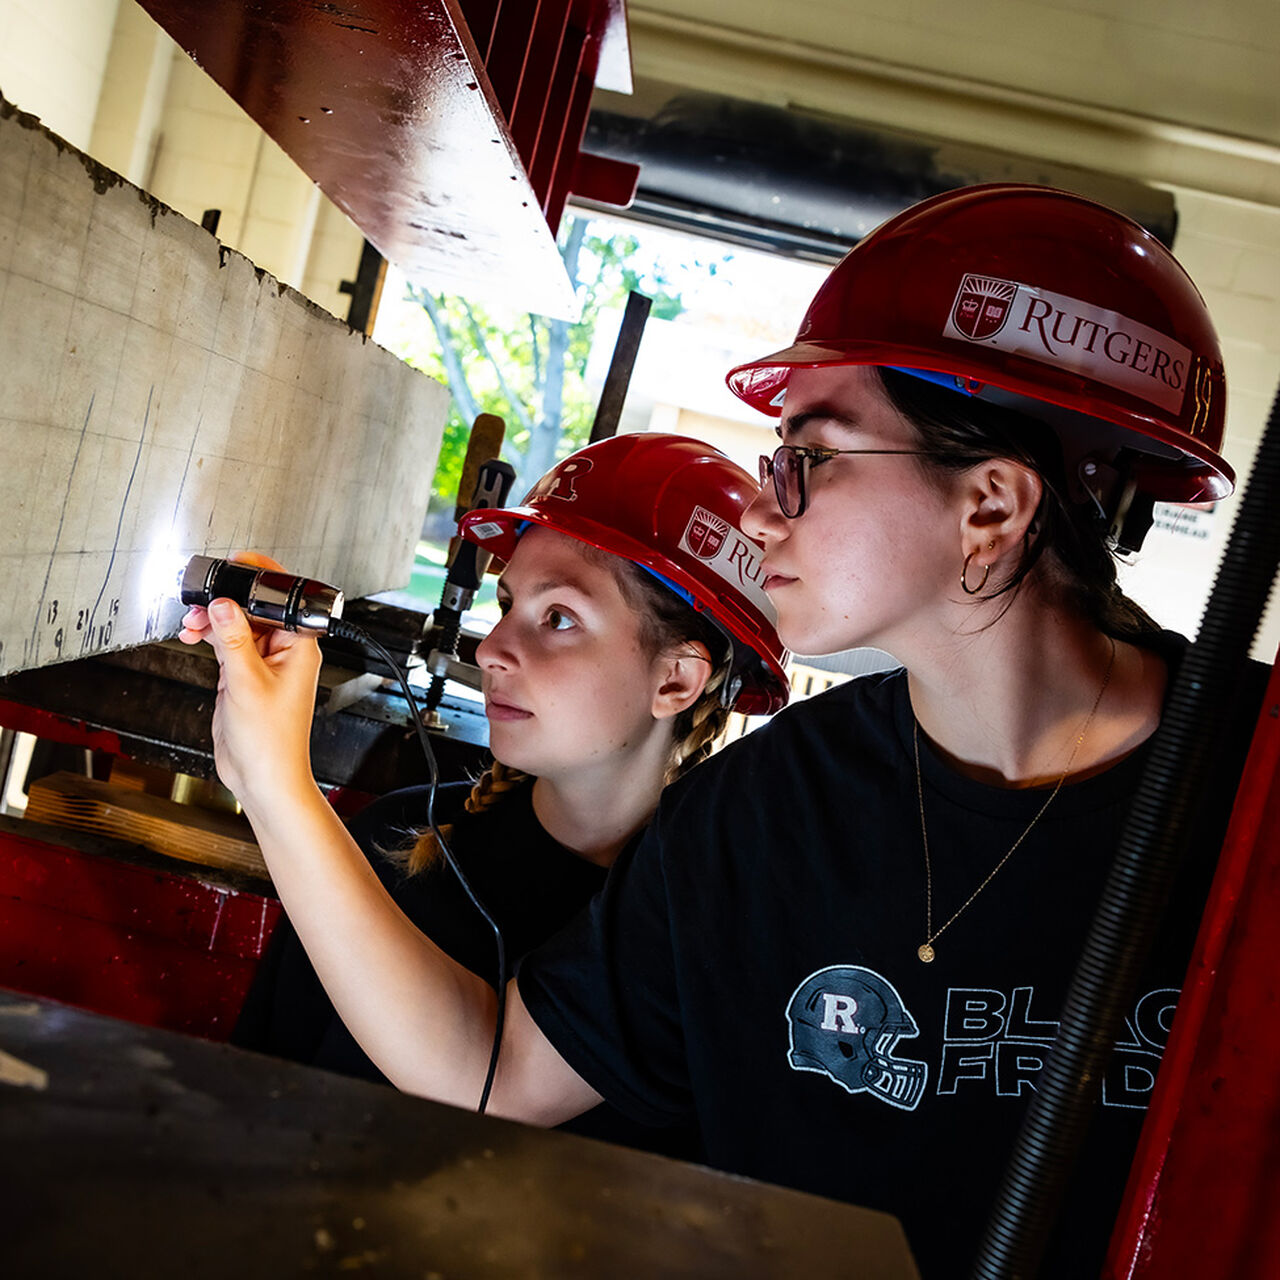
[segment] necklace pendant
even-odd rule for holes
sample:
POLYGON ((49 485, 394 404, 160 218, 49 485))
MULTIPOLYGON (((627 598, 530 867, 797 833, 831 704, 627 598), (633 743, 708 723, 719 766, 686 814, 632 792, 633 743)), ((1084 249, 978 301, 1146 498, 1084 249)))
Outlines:
POLYGON ((927 964, 932 962, 935 957, 935 953, 934 949, 927 941, 918 948, 917 954, 920 961, 927 964))

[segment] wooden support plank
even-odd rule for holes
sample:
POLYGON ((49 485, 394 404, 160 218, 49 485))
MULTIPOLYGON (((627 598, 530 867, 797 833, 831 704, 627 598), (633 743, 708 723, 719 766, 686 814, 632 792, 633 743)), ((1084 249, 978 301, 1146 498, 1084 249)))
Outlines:
POLYGON ((183 609, 172 598, 178 569, 192 553, 223 555, 247 546, 268 551, 294 571, 331 582, 356 597, 408 582, 447 411, 448 393, 181 217, 66 144, 0 99, 0 511, 0 675, 175 635, 183 609))
POLYGON ((268 870, 244 816, 196 808, 165 798, 63 772, 42 778, 30 786, 26 818, 31 821, 57 827, 68 827, 129 841, 179 860, 265 878, 268 870))

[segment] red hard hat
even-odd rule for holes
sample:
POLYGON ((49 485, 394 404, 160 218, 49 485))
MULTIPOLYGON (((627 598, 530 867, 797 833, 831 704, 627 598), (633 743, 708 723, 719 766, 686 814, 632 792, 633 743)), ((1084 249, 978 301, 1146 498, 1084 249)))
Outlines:
POLYGON ((470 511, 459 523, 459 534, 507 561, 527 523, 551 528, 647 568, 713 619, 730 638, 735 653, 727 701, 743 714, 770 714, 786 704, 790 688, 783 669, 788 655, 775 629, 775 613, 761 585, 760 546, 740 531, 742 513, 759 492, 754 479, 710 444, 666 433, 625 434, 594 443, 562 460, 539 480, 518 507, 470 511))
POLYGON ((744 401, 777 417, 792 368, 850 364, 886 366, 939 375, 937 381, 1040 417, 1056 429, 1069 454, 1113 456, 1121 446, 1141 452, 1138 485, 1155 498, 1183 503, 1225 497, 1234 487, 1234 472, 1219 454, 1225 421, 1225 384, 1219 343, 1202 297, 1170 252, 1142 227, 1108 208, 1065 192, 1027 185, 993 184, 962 189, 925 200, 884 223, 846 255, 817 292, 791 347, 731 370, 727 384, 744 401))

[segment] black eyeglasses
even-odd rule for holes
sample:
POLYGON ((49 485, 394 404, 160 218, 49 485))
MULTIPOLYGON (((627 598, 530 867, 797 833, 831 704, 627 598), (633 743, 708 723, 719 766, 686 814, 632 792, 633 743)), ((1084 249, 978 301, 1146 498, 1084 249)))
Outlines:
POLYGON ((840 455, 884 455, 929 456, 931 450, 855 449, 846 450, 818 447, 784 445, 779 446, 772 456, 762 455, 759 460, 760 483, 762 488, 772 479, 779 508, 784 517, 794 519, 802 515, 806 509, 808 500, 807 483, 807 471, 840 455))

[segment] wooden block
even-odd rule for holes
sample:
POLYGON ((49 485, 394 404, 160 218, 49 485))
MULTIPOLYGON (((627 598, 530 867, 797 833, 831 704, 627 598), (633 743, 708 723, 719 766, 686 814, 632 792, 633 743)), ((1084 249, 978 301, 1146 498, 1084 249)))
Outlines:
POLYGON ((172 770, 135 761, 126 756, 115 756, 111 758, 110 785, 120 789, 141 792, 155 796, 170 797, 175 776, 172 770))
POLYGON ((30 787, 26 818, 35 822, 79 829, 126 840, 162 854, 190 862, 266 878, 269 874, 247 819, 237 815, 206 810, 62 771, 39 780, 30 787))

